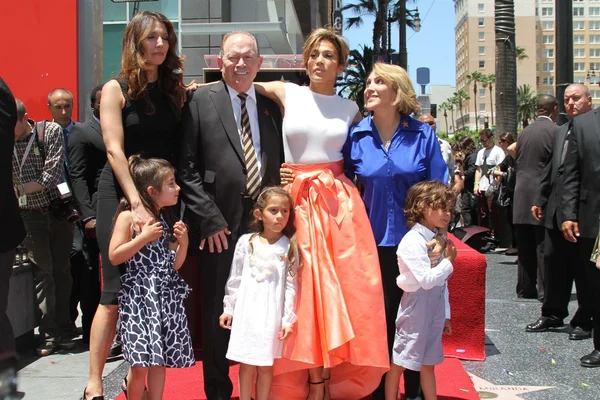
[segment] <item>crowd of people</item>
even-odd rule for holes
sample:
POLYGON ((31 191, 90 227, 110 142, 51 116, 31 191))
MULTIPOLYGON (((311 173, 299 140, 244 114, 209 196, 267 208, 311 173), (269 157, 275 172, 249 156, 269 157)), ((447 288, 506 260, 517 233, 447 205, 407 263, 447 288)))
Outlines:
MULTIPOLYGON (((74 348, 78 303, 82 312, 83 340, 90 345, 89 377, 82 399, 103 400, 102 372, 107 358, 119 346, 131 367, 121 386, 128 399, 162 399, 166 367, 185 368, 195 363, 184 302, 191 289, 176 271, 194 253, 200 275, 204 388, 208 400, 229 399, 234 389, 229 375, 230 360, 240 363, 240 399, 358 399, 372 394, 374 399, 397 399, 400 374, 404 374, 407 398, 436 398, 434 366, 443 362, 441 336, 452 332, 447 284, 457 251, 446 235, 449 228, 479 224, 489 229, 491 237, 502 231, 500 220, 510 218, 509 247, 517 247, 519 265, 518 296, 543 298, 542 317, 526 329, 535 332, 563 325, 572 282, 575 278, 580 308, 573 320, 573 339, 585 339, 594 328, 595 351, 581 359, 584 366, 600 366, 600 272, 590 260, 598 230, 598 168, 588 161, 600 153, 589 93, 584 85, 570 85, 565 94, 565 105, 573 118, 566 128, 554 126, 558 102, 551 96, 538 97, 539 118, 515 139, 513 133, 500 134, 497 146, 491 129, 480 131, 480 151, 469 136, 454 145, 436 137, 435 119, 422 111, 407 72, 398 66, 376 63, 367 79, 365 93, 366 118, 353 101, 335 95, 336 78, 346 67, 349 49, 342 37, 327 29, 316 29, 307 37, 302 54, 309 86, 286 82, 254 82, 262 63, 256 38, 246 31, 224 34, 217 60, 223 80, 207 85, 183 84, 184 59, 179 53, 173 24, 159 13, 145 11, 134 15, 124 31, 121 70, 115 78, 91 91, 92 120, 79 124, 72 121, 73 95, 66 89, 54 89, 47 98, 53 121, 33 121, 24 106, 0 80, 0 130, 13 156, 4 155, 2 178, 7 188, 0 212, 15 219, 10 237, 2 241, 1 274, 11 270, 15 247, 23 239, 33 265, 39 318, 38 356, 74 348)), ((15 343, 5 315, 8 278, 0 281, 2 344, 15 343)))

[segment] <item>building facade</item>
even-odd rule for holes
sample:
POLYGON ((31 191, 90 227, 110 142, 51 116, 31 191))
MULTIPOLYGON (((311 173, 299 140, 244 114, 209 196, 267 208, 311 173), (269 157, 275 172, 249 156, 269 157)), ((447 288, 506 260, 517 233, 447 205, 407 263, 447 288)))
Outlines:
MULTIPOLYGON (((495 93, 490 93, 488 89, 479 86, 475 93, 473 83, 469 83, 468 75, 476 71, 486 75, 495 74, 495 53, 494 0, 454 0, 455 7, 456 73, 456 89, 465 91, 471 97, 463 105, 463 110, 455 110, 455 127, 465 126, 470 129, 475 129, 477 120, 477 125, 480 130, 486 121, 490 121, 495 114, 492 109, 495 93)), ((515 2, 516 45, 523 48, 527 57, 517 61, 517 85, 529 84, 535 90, 538 76, 536 72, 537 60, 537 48, 536 12, 537 2, 542 0, 520 0, 515 2)))
MULTIPOLYGON (((600 81, 600 0, 573 0, 573 40, 574 82, 588 85, 593 99, 600 100, 600 91, 598 85, 600 81)), ((555 44, 556 40, 555 27, 556 8, 554 0, 538 0, 536 12, 538 22, 537 27, 538 47, 537 51, 538 89, 539 93, 555 94, 555 44)))
MULTIPOLYGON (((300 54, 305 37, 315 28, 331 24, 332 0, 161 0, 139 3, 139 9, 161 12, 171 20, 177 30, 181 53, 186 57, 184 74, 186 83, 194 79, 203 82, 203 69, 207 67, 205 56, 218 54, 222 35, 231 31, 250 31, 257 37, 261 55, 281 55, 300 54)), ((125 26, 130 19, 133 11, 133 3, 114 3, 110 1, 103 1, 103 14, 104 80, 108 80, 120 70, 121 40, 125 26)))

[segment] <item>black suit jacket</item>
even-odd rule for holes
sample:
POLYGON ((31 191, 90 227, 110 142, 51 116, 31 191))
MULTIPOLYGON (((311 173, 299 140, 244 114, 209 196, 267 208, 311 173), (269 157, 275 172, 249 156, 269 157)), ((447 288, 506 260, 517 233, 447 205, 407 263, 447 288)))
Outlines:
POLYGON ((562 159, 563 148, 567 134, 572 127, 571 121, 569 121, 556 129, 553 139, 553 143, 550 158, 544 168, 538 189, 532 205, 540 206, 544 210, 545 220, 545 226, 550 229, 555 228, 554 220, 559 228, 564 220, 562 215, 561 200, 563 188, 564 166, 562 159))
MULTIPOLYGON (((182 188, 183 200, 187 206, 186 218, 196 229, 201 240, 227 227, 232 232, 234 244, 239 234, 243 234, 244 220, 248 217, 243 196, 246 190, 246 171, 243 152, 237 126, 234 117, 230 97, 223 81, 202 87, 192 94, 183 111, 182 130, 182 148, 179 166, 179 176, 182 188)), ((278 185, 280 181, 280 167, 283 161, 283 148, 281 130, 281 116, 278 106, 270 100, 257 94, 257 107, 260 131, 262 186, 278 185)))
POLYGON ((14 193, 12 171, 12 163, 14 143, 14 132, 17 119, 16 105, 15 100, 10 90, 0 76, 0 225, 3 227, 0 231, 0 254, 14 249, 24 238, 26 233, 19 211, 18 203, 14 193))
POLYGON ((530 211, 542 174, 543 169, 549 159, 552 147, 552 140, 556 125, 548 118, 538 117, 535 122, 530 125, 522 131, 518 138, 516 150, 516 182, 514 195, 513 218, 513 224, 519 224, 542 225, 544 222, 539 222, 533 219, 530 211))
POLYGON ((80 209, 82 221, 96 217, 96 193, 98 189, 98 183, 101 172, 107 161, 106 149, 103 140, 99 123, 94 119, 80 124, 73 125, 70 133, 68 145, 68 154, 70 166, 70 175, 73 192, 80 209))
POLYGON ((600 107, 591 111, 573 119, 573 127, 564 164, 564 178, 562 200, 563 216, 565 221, 577 221, 579 225, 579 231, 582 238, 594 238, 598 235, 600 207, 600 107))

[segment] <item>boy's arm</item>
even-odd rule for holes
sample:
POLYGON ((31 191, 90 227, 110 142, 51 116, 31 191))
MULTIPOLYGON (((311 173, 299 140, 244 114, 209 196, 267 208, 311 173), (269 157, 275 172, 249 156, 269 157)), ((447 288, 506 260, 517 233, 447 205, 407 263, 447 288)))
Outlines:
POLYGON ((428 290, 436 286, 441 286, 448 277, 453 271, 452 263, 448 259, 443 259, 435 268, 431 268, 431 264, 427 250, 426 243, 424 241, 417 243, 412 243, 408 246, 400 244, 397 254, 399 263, 403 263, 410 271, 423 289, 428 290))

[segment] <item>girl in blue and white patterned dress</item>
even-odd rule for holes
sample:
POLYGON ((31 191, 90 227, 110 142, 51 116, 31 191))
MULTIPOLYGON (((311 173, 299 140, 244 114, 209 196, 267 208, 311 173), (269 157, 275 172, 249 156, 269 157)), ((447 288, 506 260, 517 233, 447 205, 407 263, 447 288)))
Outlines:
POLYGON ((145 208, 153 211, 154 219, 148 220, 139 233, 135 232, 133 214, 126 199, 122 199, 116 214, 113 232, 109 247, 109 258, 112 265, 126 264, 126 273, 121 276, 122 285, 119 295, 119 309, 120 329, 124 358, 132 365, 132 374, 124 393, 133 399, 141 399, 147 376, 148 388, 148 398, 157 399, 162 398, 165 379, 165 367, 191 367, 195 362, 183 300, 187 297, 190 289, 177 272, 185 260, 188 246, 188 231, 182 220, 175 223, 171 232, 160 212, 165 207, 177 204, 180 187, 175 182, 174 169, 168 161, 161 159, 143 159, 138 155, 129 157, 129 168, 134 183, 145 208))

